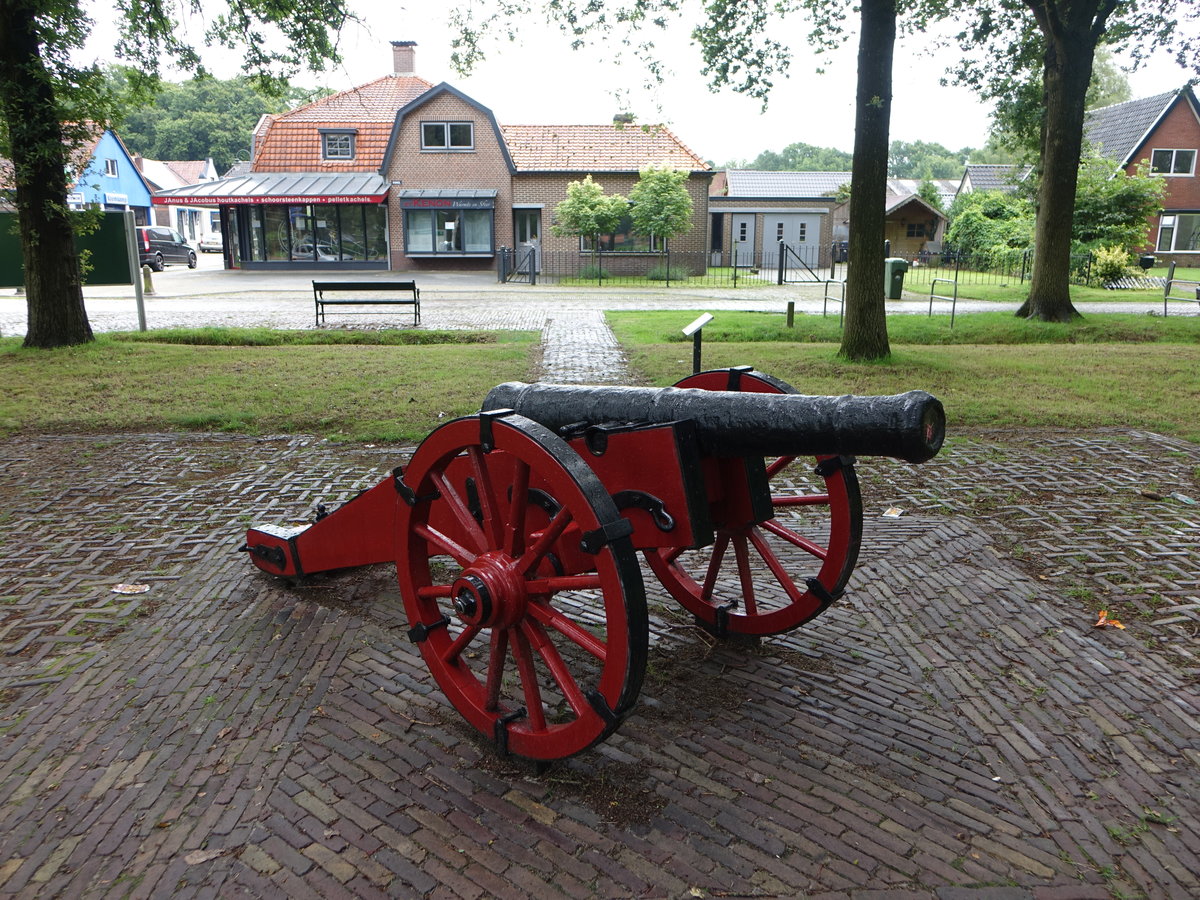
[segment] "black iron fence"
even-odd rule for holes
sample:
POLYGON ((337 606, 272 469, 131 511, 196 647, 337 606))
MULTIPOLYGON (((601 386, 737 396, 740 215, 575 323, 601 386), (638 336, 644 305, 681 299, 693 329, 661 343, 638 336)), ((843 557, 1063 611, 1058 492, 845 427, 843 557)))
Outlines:
MULTIPOLYGON (((538 247, 500 248, 496 270, 500 281, 570 285, 620 286, 627 285, 752 287, 798 283, 819 283, 844 280, 848 264, 846 242, 836 242, 822 246, 778 244, 756 251, 740 247, 733 251, 669 251, 654 254, 613 252, 545 251, 538 247)), ((1034 253, 1028 250, 975 254, 946 250, 905 253, 886 249, 888 257, 905 259, 909 265, 908 281, 928 286, 934 279, 948 280, 961 285, 1022 283, 1030 278, 1034 253)), ((1071 261, 1072 284, 1095 284, 1091 254, 1073 255, 1071 261)))

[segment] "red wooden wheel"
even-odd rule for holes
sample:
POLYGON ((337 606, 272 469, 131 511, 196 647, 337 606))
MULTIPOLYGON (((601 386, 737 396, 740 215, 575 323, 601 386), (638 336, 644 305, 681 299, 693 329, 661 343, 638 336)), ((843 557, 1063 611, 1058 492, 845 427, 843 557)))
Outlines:
MULTIPOLYGON (((780 457, 767 462, 775 517, 758 525, 717 520, 714 545, 696 550, 670 548, 647 551, 646 558, 662 584, 705 627, 719 634, 765 635, 786 632, 814 618, 840 596, 856 562, 862 535, 861 499, 852 461, 834 457, 817 457, 815 470, 804 465, 795 457, 780 457)), ((676 387, 768 393, 798 393, 789 384, 749 368, 698 373, 678 382, 676 387)))
POLYGON ((496 741, 501 751, 537 760, 559 759, 580 752, 613 732, 637 698, 645 669, 648 637, 644 589, 628 526, 593 472, 563 441, 546 428, 518 415, 465 417, 438 428, 420 445, 403 475, 396 527, 398 575, 413 638, 444 694, 474 727, 496 741))

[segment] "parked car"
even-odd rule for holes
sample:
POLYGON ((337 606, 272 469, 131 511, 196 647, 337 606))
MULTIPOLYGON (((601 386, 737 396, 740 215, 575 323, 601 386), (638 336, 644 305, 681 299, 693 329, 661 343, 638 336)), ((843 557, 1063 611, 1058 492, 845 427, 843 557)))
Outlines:
POLYGON ((166 264, 184 263, 190 268, 195 268, 197 264, 197 255, 180 233, 172 229, 160 226, 141 226, 136 229, 139 255, 139 265, 148 265, 155 271, 162 271, 166 264))
POLYGON ((311 241, 305 240, 292 245, 291 259, 298 261, 306 261, 315 259, 322 262, 333 261, 338 261, 337 251, 330 243, 318 242, 315 246, 315 258, 314 254, 314 245, 311 241))
POLYGON ((217 232, 213 232, 202 237, 198 242, 197 246, 200 252, 216 252, 218 253, 223 251, 223 239, 221 233, 217 232))

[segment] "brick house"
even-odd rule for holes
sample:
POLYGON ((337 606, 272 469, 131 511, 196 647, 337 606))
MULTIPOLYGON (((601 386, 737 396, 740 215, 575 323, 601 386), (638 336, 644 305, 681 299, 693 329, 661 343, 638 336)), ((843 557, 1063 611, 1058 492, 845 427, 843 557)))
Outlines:
POLYGON ((1156 253, 1160 260, 1174 260, 1185 265, 1196 265, 1200 252, 1200 180, 1197 176, 1197 155, 1200 150, 1200 105, 1190 86, 1179 90, 1090 111, 1085 122, 1085 138, 1097 146, 1103 155, 1118 162, 1126 172, 1132 174, 1141 162, 1149 163, 1151 172, 1164 178, 1166 185, 1162 211, 1148 222, 1149 238, 1144 250, 1156 253))
MULTIPOLYGON (((553 236, 549 228, 554 207, 565 198, 567 184, 590 175, 610 193, 629 191, 642 168, 651 165, 687 170, 695 210, 693 230, 672 245, 680 251, 703 249, 710 173, 706 164, 666 129, 625 125, 501 126, 487 107, 448 84, 433 84, 414 74, 415 44, 393 41, 393 74, 283 114, 263 117, 253 135, 253 156, 248 172, 203 185, 162 193, 155 203, 178 202, 184 195, 220 205, 229 266, 414 270, 493 268, 499 248, 535 242, 545 251, 579 255, 587 250, 579 239, 553 236)), ((605 249, 616 255, 631 243, 609 235, 605 249)))

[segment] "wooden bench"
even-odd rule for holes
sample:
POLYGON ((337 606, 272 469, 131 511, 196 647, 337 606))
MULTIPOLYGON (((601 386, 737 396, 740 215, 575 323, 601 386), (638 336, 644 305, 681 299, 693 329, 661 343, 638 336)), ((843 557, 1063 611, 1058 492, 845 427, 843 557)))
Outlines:
MULTIPOLYGON (((420 325, 420 311, 419 290, 414 281, 368 281, 360 282, 338 281, 312 281, 313 287, 317 328, 325 322, 325 306, 407 306, 412 307, 414 325, 420 325), (344 292, 388 292, 394 295, 409 292, 410 297, 393 296, 385 298, 369 297, 348 297, 328 298, 326 294, 344 292)), ((368 311, 349 314, 368 315, 368 311)))

